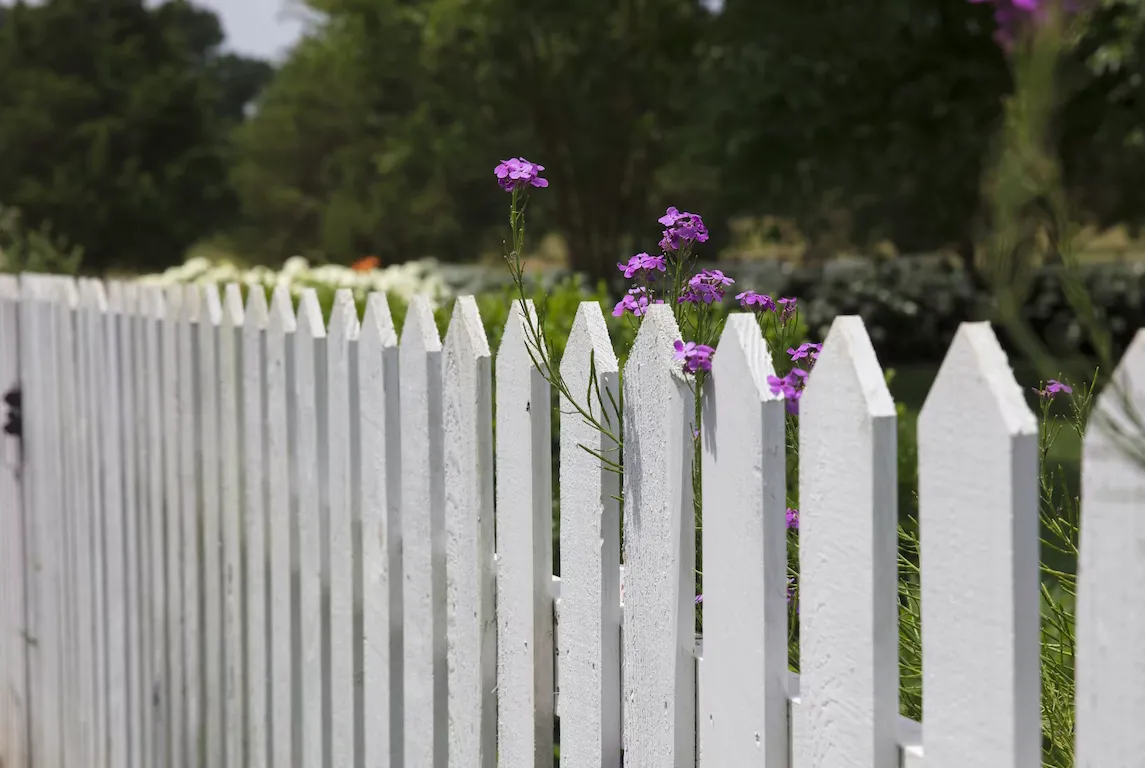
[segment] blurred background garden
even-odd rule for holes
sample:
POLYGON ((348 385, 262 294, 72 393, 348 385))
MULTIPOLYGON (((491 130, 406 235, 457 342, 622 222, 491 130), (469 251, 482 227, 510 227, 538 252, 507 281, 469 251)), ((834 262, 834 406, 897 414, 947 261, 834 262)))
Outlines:
MULTIPOLYGON (((510 279, 502 258, 506 203, 491 174, 496 161, 519 154, 544 164, 552 187, 530 203, 527 273, 549 297, 554 336, 561 339, 579 299, 598 298, 610 308, 625 290, 615 264, 656 245, 657 219, 669 204, 702 214, 712 235, 700 258, 736 279, 738 288, 799 297, 805 333, 818 341, 838 313, 862 314, 908 418, 918 409, 959 321, 991 318, 995 299, 979 255, 990 224, 983 177, 993 161, 1014 70, 996 39, 992 4, 952 0, 795 1, 717 0, 297 0, 285 8, 306 20, 298 40, 274 62, 235 52, 214 12, 185 0, 42 0, 32 4, 2 0, 0 19, 0 268, 175 281, 210 280, 317 288, 327 303, 337 287, 388 292, 398 318, 413 293, 433 294, 443 323, 456 294, 476 293, 494 342, 505 315, 510 279)), ((1118 352, 1145 321, 1145 192, 1145 68, 1145 0, 1096 0, 1060 63, 1052 137, 1069 203, 1082 228, 1077 252, 1083 279, 1118 352)), ((1022 317, 1055 355, 1085 364, 1094 353, 1059 280, 1062 262, 1052 247, 1037 249, 1037 273, 1021 291, 1022 317)), ((1044 374, 1018 358, 1018 381, 1032 388, 1044 374)), ((1077 464, 1077 443, 1063 440, 1054 451, 1068 465, 1077 464)), ((618 349, 632 327, 619 318, 612 324, 618 349)))

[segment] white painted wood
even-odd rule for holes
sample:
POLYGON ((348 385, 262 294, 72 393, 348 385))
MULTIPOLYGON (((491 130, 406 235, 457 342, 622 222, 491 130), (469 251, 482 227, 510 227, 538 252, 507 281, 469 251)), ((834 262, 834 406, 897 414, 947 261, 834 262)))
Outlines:
POLYGON ((384 294, 372 293, 368 298, 359 341, 359 393, 361 457, 360 509, 361 513, 363 689, 364 766, 402 765, 402 603, 400 506, 401 494, 401 457, 398 346, 392 319, 384 294))
POLYGON ((320 461, 325 407, 321 396, 324 385, 326 332, 316 294, 312 289, 305 289, 301 297, 294 340, 294 395, 297 441, 293 446, 298 493, 297 502, 300 636, 300 658, 297 665, 301 678, 301 721, 296 723, 301 732, 301 750, 299 764, 304 768, 318 768, 327 764, 323 730, 327 722, 324 711, 328 704, 323 691, 323 669, 326 653, 324 646, 326 618, 322 607, 324 528, 321 521, 323 496, 320 487, 320 461))
POLYGON ((133 442, 134 483, 132 491, 136 500, 138 555, 133 571, 138 587, 138 658, 139 680, 135 688, 138 693, 139 719, 135 726, 137 731, 141 765, 150 765, 154 762, 153 743, 154 730, 152 653, 153 591, 162 587, 162 581, 155 582, 152 567, 151 532, 152 526, 148 482, 149 473, 147 380, 146 373, 146 331, 151 311, 150 286, 133 284, 135 304, 130 323, 133 352, 133 364, 130 371, 134 397, 133 442))
POLYGON ((535 309, 516 300, 512 305, 497 357, 497 493, 498 699, 498 749, 504 765, 538 766, 551 764, 555 687, 553 669, 553 625, 548 593, 552 572, 551 422, 550 387, 529 354, 540 355, 526 327, 526 311, 534 326, 537 322, 535 309))
POLYGON ((87 409, 90 416, 90 430, 88 442, 89 474, 91 481, 91 533, 92 581, 94 589, 93 624, 92 630, 95 659, 92 670, 93 700, 93 739, 94 765, 100 768, 108 765, 109 751, 109 685, 108 640, 109 620, 107 584, 106 541, 108 518, 104 501, 104 431, 108 413, 107 396, 104 379, 107 368, 105 327, 107 307, 107 296, 103 283, 93 279, 87 286, 89 292, 85 306, 85 367, 87 386, 87 409))
POLYGON ((74 746, 69 733, 73 726, 71 705, 74 694, 70 654, 72 645, 70 613, 71 594, 71 547, 69 527, 70 499, 66 485, 58 481, 66 461, 65 441, 62 435, 66 386, 61 379, 60 350, 64 345, 63 321, 60 315, 59 279, 54 276, 43 276, 41 296, 48 344, 43 351, 44 375, 42 386, 45 398, 45 426, 41 436, 45 444, 52 474, 45 495, 47 506, 40 511, 48 520, 52 549, 46 556, 50 561, 52 592, 47 595, 45 608, 54 614, 54 636, 48 641, 54 661, 57 685, 54 692, 57 699, 53 703, 61 730, 55 737, 60 741, 59 749, 61 766, 75 761, 74 746))
POLYGON ((727 319, 703 394, 703 545, 705 654, 699 697, 701 740, 704 746, 704 766, 756 765, 766 768, 788 768, 787 668, 785 414, 782 398, 770 392, 766 379, 775 373, 768 350, 754 315, 737 313, 727 319))
POLYGON ((923 733, 927 768, 1026 768, 1040 765, 1039 598, 1037 424, 988 323, 964 323, 958 331, 919 416, 919 470, 924 691, 923 733), (967 664, 968 649, 973 649, 974 664, 967 664))
POLYGON ((203 293, 199 287, 189 285, 184 288, 179 345, 179 422, 183 439, 180 448, 180 479, 183 492, 181 503, 183 554, 184 699, 186 721, 184 766, 200 766, 206 735, 204 674, 205 670, 204 634, 200 608, 203 593, 200 585, 203 557, 202 509, 203 497, 201 487, 202 457, 207 449, 204 444, 205 392, 201 349, 208 343, 204 337, 213 334, 208 322, 203 322, 203 293))
POLYGON ((331 764, 334 768, 353 768, 355 762, 354 597, 353 505, 352 464, 355 454, 352 426, 358 419, 356 404, 357 378, 357 349, 359 325, 353 294, 346 288, 336 292, 330 319, 327 340, 327 443, 324 447, 329 467, 329 479, 327 559, 329 566, 330 656, 329 679, 330 692, 331 764))
POLYGON ((122 312, 122 283, 110 282, 107 287, 107 310, 103 319, 103 352, 104 368, 100 383, 105 411, 101 425, 103 478, 106 603, 107 622, 109 766, 129 765, 130 706, 128 660, 129 650, 128 627, 129 600, 126 543, 127 536, 125 506, 123 490, 122 421, 122 401, 119 395, 121 374, 119 325, 122 312))
POLYGON ((167 766, 174 768, 185 765, 184 760, 187 751, 184 666, 186 656, 183 591, 184 563, 183 461, 180 453, 185 440, 190 438, 182 432, 184 407, 180 401, 183 389, 189 387, 190 371, 182 367, 183 307, 183 292, 181 287, 169 287, 165 293, 166 315, 161 322, 161 399, 163 442, 163 505, 165 520, 165 541, 167 605, 166 639, 168 655, 167 766))
MULTIPOLYGON (((24 508, 28 510, 26 532, 26 561, 29 574, 27 589, 28 640, 26 646, 28 673, 29 738, 28 751, 33 760, 60 761, 58 708, 54 716, 50 704, 58 703, 56 671, 49 661, 53 661, 54 620, 48 609, 47 595, 53 594, 51 579, 53 563, 44 556, 52 550, 50 521, 46 512, 50 501, 45 497, 50 467, 45 441, 28 439, 25 463, 24 508)), ((22 360, 24 430, 29 436, 46 434, 44 409, 49 401, 45 396, 43 353, 50 341, 41 300, 42 282, 39 276, 26 274, 21 277, 20 332, 20 348, 27 351, 22 360)))
MULTIPOLYGON (((619 768, 621 761, 619 565, 620 561, 620 477, 585 448, 616 461, 620 458, 617 446, 575 411, 564 395, 560 402, 560 572, 568 581, 562 581, 559 662, 560 669, 561 763, 563 768, 619 768)), ((619 367, 598 302, 580 303, 560 365, 560 373, 580 405, 619 434, 620 426, 611 403, 620 403, 619 367), (589 396, 589 381, 596 380, 589 396)))
POLYGON ((270 718, 271 764, 277 768, 294 768, 297 751, 294 747, 302 734, 293 726, 298 720, 295 707, 301 705, 295 698, 295 657, 294 653, 292 541, 296 534, 292 505, 291 427, 293 420, 291 365, 294 343, 295 317, 289 292, 284 286, 274 290, 266 336, 266 415, 267 516, 269 538, 270 694, 270 718))
POLYGON ((145 433, 142 443, 144 486, 149 531, 150 571, 148 578, 151 602, 149 637, 150 645, 148 705, 151 712, 150 749, 147 753, 147 765, 161 768, 167 765, 167 737, 170 696, 166 634, 168 623, 167 602, 168 592, 166 551, 165 479, 164 464, 165 456, 162 363, 162 333, 166 322, 167 308, 163 292, 157 287, 142 288, 142 306, 144 314, 142 335, 143 373, 143 406, 146 412, 145 433))
POLYGON ((120 452, 121 487, 124 521, 124 571, 126 580, 128 721, 128 753, 131 766, 142 764, 142 685, 141 620, 142 592, 139 565, 141 560, 140 537, 140 520, 137 489, 136 444, 137 399, 135 385, 135 349, 134 328, 138 305, 137 284, 126 282, 120 285, 121 304, 116 323, 119 349, 118 385, 116 391, 120 404, 120 439, 116 450, 120 452))
POLYGON ((224 747, 226 766, 246 766, 245 743, 244 634, 242 548, 244 521, 240 464, 242 453, 241 442, 243 361, 242 357, 244 312, 239 285, 232 283, 225 287, 218 337, 219 433, 220 504, 222 552, 223 658, 223 689, 224 747))
POLYGON ((404 587, 404 753, 406 768, 441 768, 446 765, 447 733, 445 607, 443 450, 442 437, 441 343, 427 298, 417 295, 408 308, 400 348, 401 382, 400 386, 403 475, 401 506, 404 587))
POLYGON ((225 732, 227 727, 225 697, 224 662, 225 646, 224 635, 222 522, 220 473, 223 437, 220 432, 220 328, 223 312, 217 286, 210 284, 201 287, 202 312, 199 318, 199 334, 200 442, 199 446, 200 520, 202 541, 201 582, 203 613, 203 687, 202 694, 204 759, 209 766, 226 766, 225 732))
POLYGON ((1145 401, 1145 333, 1138 331, 1109 383, 1097 398, 1084 441, 1082 471, 1082 526, 1080 544, 1076 625, 1076 765, 1080 768, 1138 765, 1145 750, 1145 736, 1140 728, 1145 711, 1145 662, 1141 653, 1145 636, 1145 615, 1128 607, 1140 605, 1145 579, 1145 524, 1141 517, 1141 501, 1145 496, 1145 470, 1139 457, 1145 401))
POLYGON ((494 509, 492 423, 492 358, 475 299, 471 295, 457 298, 443 348, 443 397, 446 559, 446 626, 448 657, 449 765, 455 768, 495 768, 497 761, 497 632, 494 571, 494 509))
POLYGON ((78 360, 78 288, 73 278, 59 278, 56 282, 54 299, 58 329, 57 368, 56 372, 59 389, 60 446, 59 483, 63 492, 66 535, 67 642, 64 669, 66 688, 67 731, 64 735, 67 764, 90 765, 88 710, 84 709, 85 673, 90 667, 84 666, 80 657, 87 653, 90 665, 90 644, 83 632, 86 619, 83 603, 90 607, 90 579, 86 571, 89 538, 85 534, 83 505, 87 499, 80 486, 80 465, 84 458, 79 438, 81 389, 78 360))
POLYGON ((695 764, 694 597, 694 517, 691 485, 693 394, 673 358, 673 343, 681 337, 669 306, 656 305, 646 314, 626 365, 624 377, 624 559, 626 564, 624 632, 622 636, 625 768, 677 768, 695 764))
MULTIPOLYGON (((808 383, 800 405, 800 642, 802 710, 794 741, 796 768, 898 768, 896 733, 899 702, 897 556, 897 440, 895 407, 862 320, 856 316, 840 316, 834 321, 808 383)), ((776 610, 785 613, 783 594, 785 553, 781 548, 775 587, 776 610)), ((705 635, 715 600, 709 601, 709 570, 705 567, 705 635)), ((776 511, 774 535, 783 542, 781 515, 776 511)), ((786 640, 779 638, 780 651, 786 659, 786 640)), ((705 523, 705 546, 712 529, 705 523)))
POLYGON ((269 729, 269 628, 267 578, 268 567, 267 524, 267 471, 266 434, 269 428, 266 404, 266 344, 268 312, 265 292, 261 286, 252 286, 249 291, 244 318, 242 338, 242 405, 243 527, 245 583, 245 643, 247 768, 265 768, 270 764, 269 729))
MULTIPOLYGON (((0 762, 13 766, 24 765, 28 759, 28 707, 25 604, 26 579, 25 542, 26 523, 23 482, 25 478, 22 466, 24 459, 20 438, 0 434, 0 601, 0 632, 0 719, 0 762)), ((20 345, 20 284, 14 276, 0 274, 0 396, 20 387, 23 366, 20 345)))

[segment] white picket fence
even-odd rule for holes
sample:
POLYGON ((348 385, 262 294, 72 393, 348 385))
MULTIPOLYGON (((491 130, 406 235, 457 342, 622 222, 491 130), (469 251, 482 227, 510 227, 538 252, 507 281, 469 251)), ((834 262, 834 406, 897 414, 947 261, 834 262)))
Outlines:
MULTIPOLYGON (((550 389, 526 354, 520 305, 515 305, 495 365, 473 299, 458 300, 443 346, 426 302, 412 303, 399 344, 384 297, 373 295, 360 322, 349 293, 339 294, 327 329, 312 291, 303 294, 297 316, 286 291, 241 301, 238 287, 161 289, 28 275, 0 278, 0 389, 22 388, 24 439, 0 442, 0 764, 5 768, 467 766, 552 766, 554 716, 559 716, 563 768, 617 768, 657 768, 788 768, 1032 768, 1040 763, 1037 426, 989 326, 969 323, 958 332, 919 421, 925 715, 923 726, 899 718, 896 625, 896 416, 878 363, 860 319, 836 319, 801 404, 801 680, 787 672, 783 404, 766 387, 772 364, 753 317, 733 314, 726 325, 704 407, 704 631, 702 644, 694 635, 691 394, 670 358, 678 330, 666 307, 650 310, 625 369, 624 588, 621 592, 619 479, 579 446, 608 447, 577 415, 561 415, 560 580, 551 575, 550 389)), ((1115 449, 1114 426, 1124 415, 1111 391, 1086 439, 1078 638, 1078 766, 1125 768, 1145 764, 1145 470, 1115 449)), ((595 373, 601 392, 620 395, 619 370, 598 304, 584 303, 559 366, 574 389, 595 373)), ((1145 406, 1144 334, 1126 354, 1117 375, 1136 406, 1145 406)))

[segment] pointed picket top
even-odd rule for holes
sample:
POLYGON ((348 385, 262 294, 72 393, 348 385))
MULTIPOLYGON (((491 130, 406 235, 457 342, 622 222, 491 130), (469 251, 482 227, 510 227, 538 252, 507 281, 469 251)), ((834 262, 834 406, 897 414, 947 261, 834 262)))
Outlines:
POLYGON ((106 283, 107 312, 112 313, 119 313, 123 311, 123 283, 118 280, 111 280, 106 283))
MULTIPOLYGON (((621 759, 619 566, 620 552, 619 477, 585 448, 619 460, 615 444, 581 416, 562 395, 560 405, 560 571, 562 575, 560 643, 560 673, 561 759, 570 768, 620 764, 621 759)), ((619 368, 599 302, 584 301, 578 307, 560 365, 560 372, 580 406, 619 433, 620 425, 612 403, 619 403, 619 368)))
POLYGON ((350 340, 358 339, 360 324, 357 314, 356 304, 351 290, 343 288, 336 291, 330 318, 328 331, 329 337, 350 340))
POLYGON ((138 289, 138 299, 137 310, 140 317, 147 318, 152 318, 154 315, 154 306, 156 294, 152 286, 141 284, 138 289))
POLYGON ((326 328, 324 324, 321 308, 316 291, 312 288, 304 288, 300 296, 297 310, 296 329, 300 337, 322 338, 326 337, 326 328))
POLYGON ((625 765, 631 768, 665 768, 693 765, 695 729, 694 600, 694 517, 691 486, 694 424, 693 395, 679 363, 673 360, 673 345, 681 336, 670 306, 656 304, 647 310, 624 371, 624 476, 625 606, 623 642, 623 676, 625 765))
POLYGON ((77 282, 74 278, 65 276, 60 278, 58 289, 58 295, 61 302, 65 307, 74 308, 78 307, 79 299, 79 292, 77 282))
POLYGON ((120 284, 121 296, 121 301, 120 310, 125 315, 131 316, 137 314, 139 293, 137 284, 133 282, 124 282, 120 284))
POLYGON ((105 283, 97 279, 91 281, 90 285, 92 302, 92 307, 99 312, 107 312, 109 307, 109 301, 105 283))
POLYGON ((246 327, 256 329, 266 329, 269 319, 269 310, 265 290, 259 285, 254 285, 249 288, 244 314, 244 322, 246 327))
POLYGON ((755 315, 738 313, 729 316, 713 358, 713 371, 704 388, 703 411, 704 579, 704 654, 699 694, 701 743, 706 765, 757 765, 763 768, 788 768, 787 716, 787 638, 785 498, 784 403, 766 384, 775 369, 755 315))
POLYGON ((1145 331, 1138 331, 1119 363, 1110 382, 1098 396, 1083 443, 1082 476, 1082 508, 1076 622, 1076 766, 1086 768, 1137 764, 1145 748, 1145 734, 1140 727, 1145 711, 1145 668, 1140 651, 1145 643, 1145 615, 1126 606, 1139 605, 1145 590, 1145 521, 1139 511, 1145 495, 1145 468, 1141 456, 1145 407, 1145 331))
POLYGON ((0 274, 0 299, 7 300, 15 300, 19 298, 20 292, 19 279, 14 275, 4 274, 0 274))
MULTIPOLYGON (((930 422, 960 409, 949 404, 960 401, 959 394, 970 390, 982 390, 993 404, 994 413, 1004 426, 1006 433, 1014 436, 1038 432, 1036 419, 1026 403, 1022 389, 1015 380, 1007 357, 988 322, 962 323, 940 368, 939 372, 919 414, 919 423, 930 422)), ((976 429, 980 422, 972 421, 976 429)), ((986 418, 981 423, 991 423, 986 418)))
POLYGON ((560 364, 561 377, 575 382, 587 381, 591 368, 590 360, 594 362, 597 373, 618 373, 619 365, 599 303, 594 301, 584 301, 578 306, 560 364))
POLYGON ((457 297, 443 347, 443 356, 448 367, 451 356, 456 360, 469 360, 491 356, 490 349, 475 297, 469 295, 457 297))
POLYGON ((236 283, 227 283, 224 291, 220 324, 228 328, 237 328, 243 325, 245 316, 240 286, 236 283))
POLYGON ((957 332, 919 416, 918 425, 924 690, 923 738, 927 765, 933 768, 960 765, 1002 765, 1025 768, 1040 766, 1039 605, 1039 567, 1037 422, 1025 402, 1004 353, 988 323, 963 323, 957 332), (966 665, 966 648, 976 648, 975 664, 966 665))
POLYGON ((812 768, 831 766, 853 759, 864 766, 897 764, 898 678, 897 637, 885 630, 897 622, 897 426, 895 406, 863 322, 858 316, 839 316, 833 322, 800 401, 800 501, 799 616, 802 656, 799 709, 796 716, 793 742, 795 764, 812 768), (838 701, 848 701, 850 706, 841 710, 838 701))
POLYGON ((384 293, 372 292, 368 295, 359 340, 383 347, 397 347, 398 340, 388 302, 384 293))
POLYGON ((185 284, 182 286, 181 307, 181 319, 187 322, 195 323, 198 322, 203 314, 203 308, 204 298, 200 286, 193 284, 185 284))
POLYGON ((746 313, 732 313, 727 319, 715 353, 712 358, 713 378, 717 378, 722 372, 726 381, 754 387, 750 394, 762 401, 782 399, 781 395, 772 393, 768 384, 768 377, 776 374, 769 350, 754 315, 746 313))
POLYGON ((284 286, 277 286, 273 292, 269 312, 269 316, 267 324, 268 331, 279 335, 294 332, 296 328, 296 319, 292 300, 289 290, 284 286))
POLYGON ((200 319, 212 325, 217 326, 221 324, 223 320, 223 308, 217 285, 213 283, 209 283, 199 287, 198 290, 202 297, 201 314, 200 319))
POLYGON ((512 302, 496 358, 496 364, 498 368, 508 364, 515 364, 518 358, 524 361, 520 365, 532 365, 532 359, 529 355, 530 351, 536 356, 533 334, 527 330, 526 317, 535 327, 538 321, 533 300, 526 300, 523 310, 519 299, 512 302))
POLYGON ((432 308, 427 298, 420 294, 413 297, 409 305, 401 335, 401 342, 400 347, 403 352, 409 347, 411 352, 440 352, 442 348, 441 340, 434 320, 432 308))

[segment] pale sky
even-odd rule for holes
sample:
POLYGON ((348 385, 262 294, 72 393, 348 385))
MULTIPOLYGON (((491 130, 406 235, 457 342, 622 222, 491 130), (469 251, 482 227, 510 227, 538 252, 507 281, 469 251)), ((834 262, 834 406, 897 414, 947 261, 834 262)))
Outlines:
MULTIPOLYGON (((194 4, 210 8, 220 17, 227 39, 225 44, 228 49, 245 55, 274 60, 281 60, 285 52, 301 35, 305 25, 306 13, 298 0, 191 0, 194 4)), ((0 5, 11 5, 14 0, 0 0, 0 5)), ((157 5, 162 0, 146 0, 151 5, 157 5)), ((30 0, 34 5, 43 0, 30 0)))
POLYGON ((299 39, 304 27, 304 12, 297 3, 290 0, 191 0, 198 5, 207 7, 219 14, 227 39, 226 46, 233 51, 251 56, 279 60, 286 49, 299 39))

